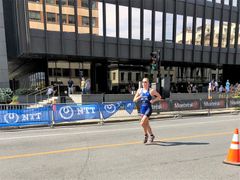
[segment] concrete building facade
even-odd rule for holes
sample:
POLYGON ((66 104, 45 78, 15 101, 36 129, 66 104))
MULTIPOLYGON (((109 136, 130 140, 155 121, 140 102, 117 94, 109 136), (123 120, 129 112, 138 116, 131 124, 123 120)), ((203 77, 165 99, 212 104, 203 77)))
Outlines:
POLYGON ((0 0, 0 88, 3 87, 9 87, 8 67, 8 63, 6 47, 5 29, 4 21, 3 8, 3 4, 2 0, 0 0))
POLYGON ((73 78, 75 84, 79 84, 80 76, 87 76, 91 78, 93 92, 107 92, 110 84, 117 84, 116 79, 111 79, 115 70, 120 79, 124 69, 112 70, 112 65, 121 66, 134 66, 142 70, 127 76, 135 77, 136 73, 140 73, 140 79, 145 76, 151 76, 150 67, 150 52, 159 50, 161 63, 161 77, 170 76, 172 84, 183 84, 189 81, 203 85, 214 79, 223 84, 228 78, 232 83, 239 82, 238 74, 240 67, 240 39, 239 16, 240 8, 239 1, 233 0, 21 0, 3 0, 6 31, 10 83, 12 87, 22 87, 23 82, 29 82, 28 77, 34 77, 39 84, 26 83, 26 86, 48 85, 52 82, 61 81, 64 85, 69 78, 73 78), (44 73, 43 77, 36 73, 44 73))

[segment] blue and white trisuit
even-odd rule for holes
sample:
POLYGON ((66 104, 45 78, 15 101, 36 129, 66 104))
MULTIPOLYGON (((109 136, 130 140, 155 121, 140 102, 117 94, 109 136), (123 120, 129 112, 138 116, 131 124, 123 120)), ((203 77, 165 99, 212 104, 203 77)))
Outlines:
POLYGON ((152 99, 152 97, 150 93, 149 89, 145 90, 142 88, 140 90, 140 94, 141 98, 140 100, 141 104, 140 108, 140 112, 142 116, 146 115, 147 117, 151 117, 150 116, 152 113, 152 107, 150 102, 152 99))

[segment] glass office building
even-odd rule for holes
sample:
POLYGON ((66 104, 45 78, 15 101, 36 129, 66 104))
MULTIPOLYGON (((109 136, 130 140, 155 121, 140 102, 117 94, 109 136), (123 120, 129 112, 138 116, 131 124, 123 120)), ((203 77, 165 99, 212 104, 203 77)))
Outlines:
POLYGON ((109 82, 113 74, 120 79, 125 76, 120 71, 112 72, 111 66, 127 67, 128 81, 137 81, 143 77, 148 76, 150 63, 150 52, 160 50, 161 67, 160 72, 162 77, 171 76, 171 83, 176 85, 187 82, 205 84, 214 79, 223 83, 227 79, 234 83, 240 80, 237 75, 240 66, 240 43, 239 14, 240 2, 236 0, 21 0, 3 0, 9 68, 9 76, 14 87, 22 83, 21 79, 33 79, 27 82, 30 87, 38 80, 45 85, 59 81, 65 84, 69 78, 73 78, 77 85, 80 75, 91 77, 93 91, 107 92, 109 88, 109 82), (129 75, 129 67, 142 69, 135 75, 129 75), (136 77, 135 80, 128 77, 136 77))

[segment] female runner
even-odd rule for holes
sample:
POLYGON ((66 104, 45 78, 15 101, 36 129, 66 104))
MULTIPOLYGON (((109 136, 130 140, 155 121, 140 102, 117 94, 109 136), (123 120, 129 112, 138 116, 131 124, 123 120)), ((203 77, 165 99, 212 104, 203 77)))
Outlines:
POLYGON ((154 142, 153 141, 155 137, 152 132, 152 130, 149 123, 149 119, 152 112, 152 108, 151 104, 155 103, 155 102, 160 100, 161 98, 160 94, 155 90, 150 88, 149 87, 149 82, 148 78, 144 78, 142 81, 142 88, 138 89, 134 97, 133 101, 136 102, 137 102, 139 99, 141 103, 140 110, 141 116, 141 120, 140 124, 141 124, 144 130, 145 135, 143 143, 147 143, 148 141, 149 134, 150 136, 150 142, 154 142), (151 97, 155 97, 154 99, 151 97))

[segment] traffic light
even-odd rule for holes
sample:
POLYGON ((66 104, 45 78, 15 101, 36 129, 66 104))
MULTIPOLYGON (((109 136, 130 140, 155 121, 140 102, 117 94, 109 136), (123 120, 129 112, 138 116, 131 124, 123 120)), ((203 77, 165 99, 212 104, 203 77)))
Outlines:
POLYGON ((158 56, 157 52, 151 52, 150 54, 151 58, 150 62, 151 70, 156 71, 157 71, 158 67, 158 56))
POLYGON ((156 82, 156 89, 161 95, 162 93, 161 88, 161 84, 160 69, 161 64, 160 59, 160 50, 156 51, 154 51, 150 53, 151 58, 150 63, 151 71, 157 71, 157 78, 155 82, 156 82))
POLYGON ((156 71, 157 71, 157 62, 153 60, 151 63, 151 70, 156 71))

